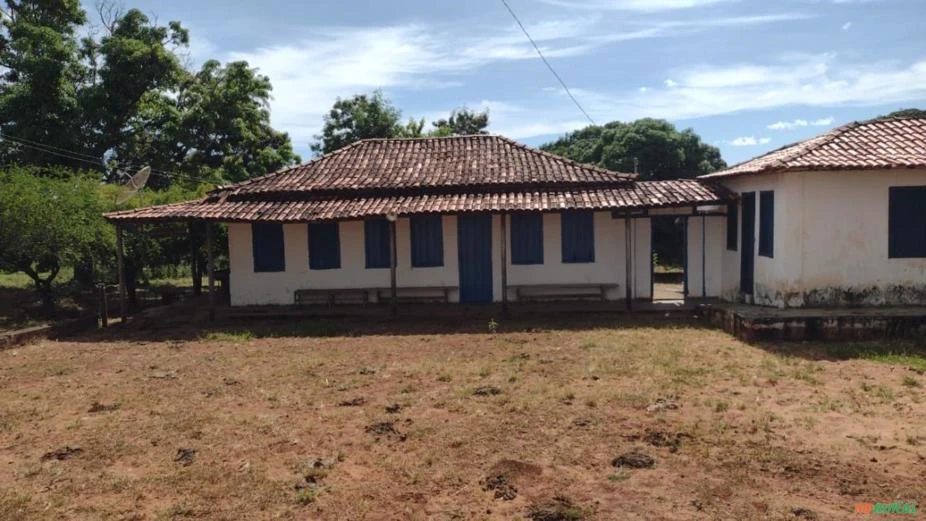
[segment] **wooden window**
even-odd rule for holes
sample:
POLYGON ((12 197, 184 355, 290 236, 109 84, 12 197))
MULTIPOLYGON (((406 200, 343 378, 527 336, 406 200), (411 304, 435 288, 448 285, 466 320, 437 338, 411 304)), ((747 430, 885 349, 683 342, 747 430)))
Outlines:
POLYGON ((759 195, 759 235, 758 254, 770 258, 774 258, 774 191, 761 191, 759 195))
POLYGON ((594 215, 592 211, 569 211, 561 213, 562 257, 562 263, 590 263, 595 261, 594 220, 594 215))
POLYGON ((443 266, 443 248, 442 215, 425 215, 411 216, 410 221, 411 261, 413 267, 436 267, 443 266))
POLYGON ((339 228, 338 222, 321 222, 317 223, 310 223, 308 227, 309 257, 309 261, 310 269, 316 270, 335 269, 340 269, 340 251, 339 228))
POLYGON ((251 223, 253 267, 254 272, 280 272, 285 271, 285 251, 283 231, 283 225, 279 223, 251 223))
POLYGON ((910 187, 890 187, 889 192, 889 217, 888 254, 889 258, 926 258, 926 186, 912 186, 910 187))
POLYGON ((738 244, 738 204, 730 204, 728 206, 726 222, 726 246, 727 250, 736 251, 738 244))
POLYGON ((511 245, 511 264, 516 265, 544 264, 543 245, 543 214, 538 212, 525 213, 511 213, 510 241, 511 245))
POLYGON ((364 226, 366 268, 370 269, 381 268, 389 268, 391 252, 390 243, 390 225, 388 220, 383 219, 374 219, 365 221, 364 226))

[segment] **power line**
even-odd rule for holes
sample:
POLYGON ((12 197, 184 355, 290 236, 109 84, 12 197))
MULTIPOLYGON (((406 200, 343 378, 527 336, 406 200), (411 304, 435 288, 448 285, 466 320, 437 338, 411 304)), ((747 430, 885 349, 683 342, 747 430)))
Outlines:
MULTIPOLYGON (((5 133, 0 133, 0 137, 4 140, 9 141, 14 145, 39 151, 45 153, 84 163, 90 164, 96 167, 104 167, 102 160, 93 156, 70 150, 29 140, 24 138, 15 137, 5 133)), ((154 169, 150 169, 152 174, 158 176, 170 179, 186 179, 206 183, 212 183, 215 181, 188 174, 174 173, 154 169)), ((126 169, 139 168, 139 164, 128 163, 126 164, 119 164, 118 166, 126 169)))
POLYGON ((530 35, 527 30, 506 0, 501 0, 502 2, 536 51, 538 55, 546 66, 559 82, 562 86, 564 90, 577 107, 592 125, 596 125, 595 121, 590 116, 572 93, 564 81, 545 57, 539 47, 530 35))

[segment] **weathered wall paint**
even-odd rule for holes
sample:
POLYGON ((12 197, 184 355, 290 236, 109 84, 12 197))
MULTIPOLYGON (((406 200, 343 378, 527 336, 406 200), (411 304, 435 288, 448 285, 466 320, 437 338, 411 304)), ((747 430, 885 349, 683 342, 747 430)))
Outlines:
MULTIPOLYGON (((306 224, 285 224, 284 229, 286 271, 275 273, 254 273, 251 246, 251 225, 242 223, 228 224, 231 304, 236 306, 269 304, 286 305, 294 303, 294 292, 299 289, 389 288, 389 269, 365 269, 363 221, 340 222, 341 268, 332 270, 310 270, 308 260, 308 233, 306 224)), ((620 300, 625 298, 625 220, 613 218, 610 212, 596 212, 594 217, 595 229, 595 263, 563 264, 561 258, 560 217, 558 213, 544 213, 544 265, 511 265, 509 248, 508 285, 584 283, 618 285, 606 295, 609 300, 620 300)), ((457 219, 454 215, 443 216, 444 266, 429 268, 411 268, 409 220, 401 217, 397 222, 398 263, 397 278, 399 288, 458 285, 457 219)), ((633 298, 650 298, 650 219, 634 219, 632 223, 633 298)), ((492 224, 493 232, 492 240, 494 301, 501 301, 501 215, 494 215, 492 224)), ((458 290, 450 293, 450 301, 458 302, 458 290)), ((509 300, 515 300, 516 292, 509 287, 509 300)))
POLYGON ((723 253, 725 246, 725 216, 693 216, 688 218, 687 233, 687 265, 689 298, 695 298, 705 297, 710 298, 720 296, 723 276, 723 253), (706 271, 702 278, 702 269, 706 265, 706 271), (702 293, 702 282, 707 290, 702 293), (704 246, 704 255, 702 259, 702 242, 704 246), (702 222, 704 233, 702 237, 702 222))
MULTIPOLYGON (((926 305, 926 259, 888 259, 888 192, 890 187, 926 185, 926 169, 902 170, 835 172, 796 172, 735 178, 723 183, 729 188, 739 193, 750 191, 775 190, 775 222, 774 259, 756 256, 755 281, 755 303, 781 307, 926 305)), ((739 295, 739 252, 724 250, 722 297, 734 301, 739 295)), ((756 234, 760 230, 756 219, 756 234)))

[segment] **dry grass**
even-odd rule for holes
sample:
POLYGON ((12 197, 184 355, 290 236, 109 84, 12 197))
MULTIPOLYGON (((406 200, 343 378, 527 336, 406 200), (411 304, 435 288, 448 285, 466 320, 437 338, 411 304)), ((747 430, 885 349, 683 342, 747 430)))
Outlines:
POLYGON ((818 519, 848 519, 856 502, 923 501, 926 416, 921 376, 905 367, 866 360, 816 359, 804 345, 800 357, 744 344, 724 334, 683 322, 571 323, 571 329, 547 329, 549 322, 496 324, 497 333, 489 333, 485 321, 471 321, 441 335, 418 324, 385 328, 345 322, 203 332, 169 331, 120 339, 116 332, 0 352, 0 481, 0 519, 528 519, 697 519, 793 519, 811 512, 818 519), (656 458, 653 469, 614 468, 611 461, 633 449, 656 458), (42 455, 66 447, 82 449, 62 460, 42 455), (185 448, 196 450, 189 465, 176 460, 185 448), (284 336, 293 330, 314 336, 284 336))

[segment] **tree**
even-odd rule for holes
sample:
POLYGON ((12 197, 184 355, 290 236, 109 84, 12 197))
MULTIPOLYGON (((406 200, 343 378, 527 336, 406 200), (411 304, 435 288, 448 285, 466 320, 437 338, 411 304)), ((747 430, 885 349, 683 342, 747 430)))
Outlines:
POLYGON ((41 298, 43 310, 50 312, 54 306, 54 282, 62 266, 75 264, 86 258, 97 256, 112 244, 111 229, 105 225, 96 191, 98 183, 89 177, 78 175, 63 179, 41 176, 27 169, 16 168, 0 172, 0 270, 14 272, 22 271, 32 279, 41 298))
POLYGON ((452 111, 449 117, 432 123, 434 129, 428 132, 424 132, 425 120, 410 118, 406 124, 401 123, 401 112, 378 90, 369 95, 359 93, 348 99, 338 98, 330 111, 325 115, 322 134, 314 136, 317 141, 311 144, 311 149, 316 153, 326 154, 360 140, 374 138, 409 138, 485 134, 489 116, 488 111, 474 112, 465 107, 452 111))
MULTIPOLYGON (((600 126, 589 126, 571 133, 556 141, 542 146, 543 150, 584 163, 591 164, 615 171, 626 172, 639 172, 641 180, 654 180, 690 178, 709 173, 727 167, 717 148, 702 142, 699 136, 690 129, 679 131, 668 121, 648 118, 626 123, 616 121, 600 126)), ((683 230, 680 222, 654 221, 653 236, 653 249, 660 263, 667 265, 680 265, 683 261, 683 230)))
POLYGON ((5 14, 0 16, 0 106, 0 132, 24 140, 16 143, 5 138, 0 145, 0 162, 47 166, 51 165, 80 166, 83 162, 42 152, 34 143, 84 153, 80 128, 81 111, 77 86, 85 71, 78 58, 76 31, 87 20, 78 0, 7 0, 5 14))
POLYGON ((465 107, 453 110, 448 119, 441 119, 431 124, 436 128, 432 131, 432 135, 443 136, 455 136, 468 135, 487 134, 486 129, 489 123, 489 115, 488 110, 481 112, 475 112, 465 107))
POLYGON ((591 164, 616 171, 627 172, 639 171, 642 180, 690 178, 709 173, 727 167, 717 148, 702 142, 699 136, 691 129, 679 131, 670 123, 664 120, 646 118, 629 123, 613 122, 600 126, 590 126, 571 133, 551 143, 541 146, 543 150, 584 163, 591 164))
MULTIPOLYGON (((114 157, 143 162, 159 170, 168 170, 183 174, 187 186, 195 186, 199 180, 208 179, 217 184, 240 181, 275 170, 301 160, 294 152, 288 134, 274 130, 270 122, 269 103, 272 87, 268 78, 259 74, 244 61, 233 62, 223 66, 217 61, 211 60, 205 63, 199 72, 188 77, 180 86, 176 97, 152 90, 140 101, 138 113, 129 122, 125 142, 116 148, 114 157)), ((162 178, 154 180, 154 187, 164 186, 171 180, 162 178)))
POLYGON ((146 163, 158 171, 178 173, 174 176, 154 175, 151 186, 164 187, 182 178, 191 186, 204 177, 219 183, 239 181, 298 161, 288 135, 272 128, 269 115, 270 81, 243 62, 223 64, 210 60, 197 72, 186 71, 177 53, 189 43, 189 32, 176 20, 161 26, 136 8, 124 12, 105 0, 97 6, 102 36, 92 33, 78 41, 75 34, 86 25, 86 16, 78 0, 5 0, 9 11, 0 24, 0 78, 0 161, 7 164, 32 165, 78 169, 94 168, 110 181, 122 179, 120 173, 133 172, 146 163))
POLYGON ((922 109, 912 108, 907 108, 892 112, 886 115, 882 116, 876 119, 899 118, 926 118, 926 110, 922 109))
POLYGON ((329 153, 362 139, 396 137, 401 131, 401 112, 393 106, 391 102, 383 96, 382 92, 377 90, 370 95, 359 94, 347 99, 338 98, 329 112, 325 115, 322 134, 314 136, 317 141, 310 146, 314 152, 324 154, 329 153))
POLYGON ((166 26, 153 25, 148 17, 135 8, 123 14, 111 9, 111 19, 100 13, 106 33, 98 42, 89 37, 83 40, 82 53, 89 65, 89 72, 80 90, 85 134, 95 155, 100 157, 125 142, 128 123, 138 116, 141 102, 152 92, 165 93, 174 91, 187 74, 173 50, 189 43, 189 33, 179 22, 171 22, 166 26))

